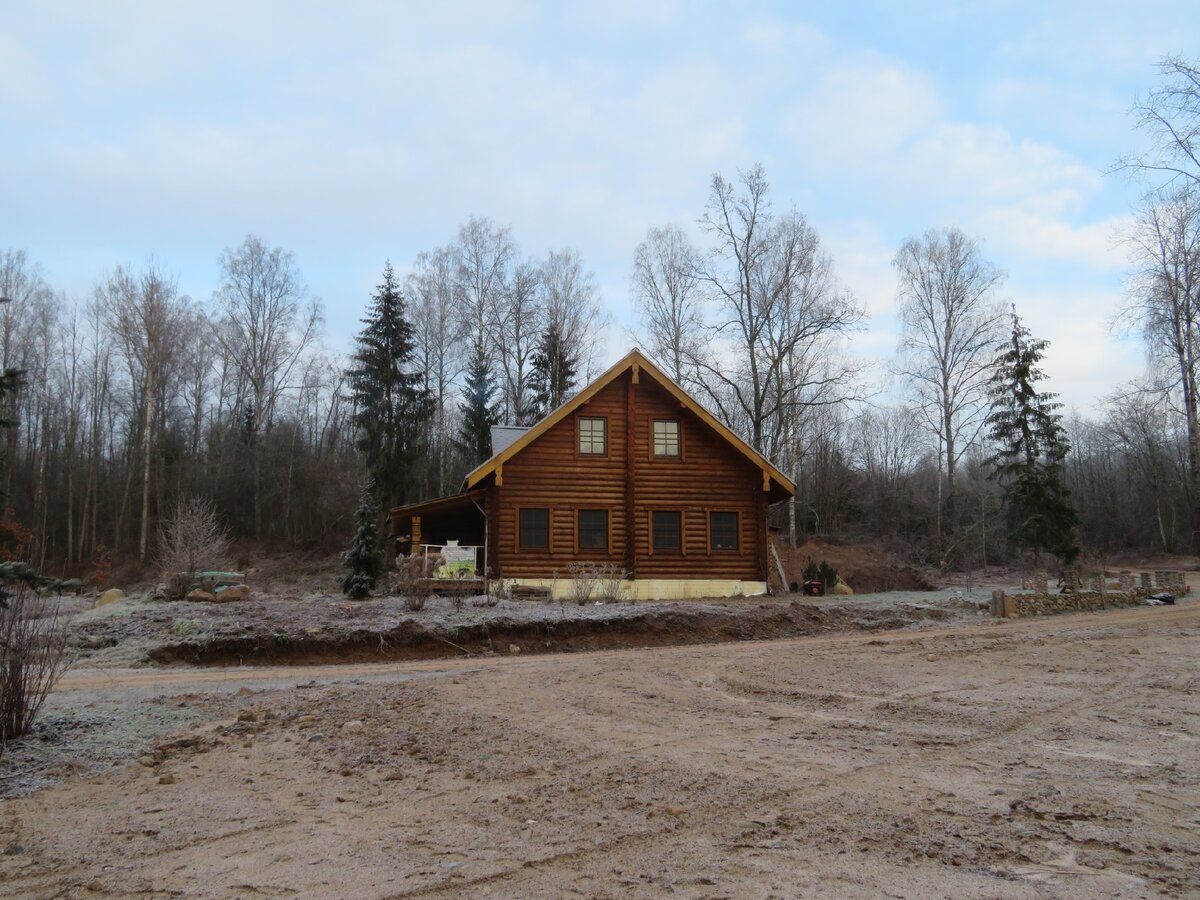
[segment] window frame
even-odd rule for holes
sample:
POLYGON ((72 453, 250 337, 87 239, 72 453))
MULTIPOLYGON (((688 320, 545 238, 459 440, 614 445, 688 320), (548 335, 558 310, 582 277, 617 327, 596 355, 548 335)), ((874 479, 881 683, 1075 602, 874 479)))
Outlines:
POLYGON ((675 460, 682 461, 684 457, 682 421, 680 419, 652 418, 650 424, 649 442, 651 459, 660 461, 675 460), (675 436, 675 446, 676 452, 672 454, 665 453, 661 454, 657 452, 655 426, 661 423, 666 424, 670 423, 675 425, 676 429, 675 436))
POLYGON ((612 555, 612 533, 613 519, 612 510, 607 507, 588 506, 575 508, 575 552, 581 554, 612 555), (602 513, 605 518, 603 531, 604 547, 584 547, 581 538, 583 533, 582 520, 583 513, 602 513))
POLYGON ((708 554, 731 554, 742 555, 742 518, 740 510, 706 510, 707 538, 708 554), (718 515, 730 515, 734 517, 733 535, 735 543, 734 547, 715 547, 714 538, 713 517, 718 515))
POLYGON ((516 552, 541 552, 550 553, 552 538, 552 509, 548 506, 523 506, 516 508, 516 552), (546 541, 544 545, 526 545, 523 539, 523 527, 522 518, 525 512, 537 512, 538 510, 546 513, 546 541))
POLYGON ((575 456, 585 458, 605 458, 609 456, 610 433, 608 416, 579 414, 576 418, 575 441, 575 456), (582 450, 582 443, 583 424, 585 420, 592 422, 601 422, 603 429, 603 450, 599 452, 582 450))
POLYGON ((672 508, 659 508, 648 509, 648 554, 652 556, 656 553, 686 556, 686 510, 678 507, 672 508), (654 522, 656 514, 671 514, 678 517, 678 545, 674 547, 657 547, 655 541, 655 529, 654 522))

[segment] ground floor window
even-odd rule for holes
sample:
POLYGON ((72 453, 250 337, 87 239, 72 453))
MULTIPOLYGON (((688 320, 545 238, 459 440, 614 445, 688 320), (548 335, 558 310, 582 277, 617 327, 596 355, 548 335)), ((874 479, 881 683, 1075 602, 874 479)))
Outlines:
POLYGON ((681 549, 681 511, 652 511, 652 550, 657 551, 677 551, 681 549))
POLYGON ((709 514, 710 549, 714 551, 739 551, 739 517, 737 512, 722 512, 714 511, 709 514))
POLYGON ((609 515, 607 510, 581 509, 578 513, 578 546, 580 550, 608 550, 608 543, 609 515))
POLYGON ((549 508, 521 508, 519 512, 519 549, 523 550, 540 549, 548 549, 549 543, 549 508))

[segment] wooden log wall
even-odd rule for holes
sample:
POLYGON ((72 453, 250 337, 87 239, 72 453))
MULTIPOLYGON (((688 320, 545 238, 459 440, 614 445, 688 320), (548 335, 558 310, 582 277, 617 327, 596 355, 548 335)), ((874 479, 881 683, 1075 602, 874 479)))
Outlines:
POLYGON ((763 581, 767 580, 766 501, 763 472, 645 373, 630 371, 613 381, 578 409, 503 464, 501 483, 490 488, 488 500, 492 563, 505 577, 566 577, 568 564, 581 560, 616 563, 637 578, 712 578, 763 581), (577 544, 578 509, 607 509, 609 516, 609 548, 604 551, 579 550, 577 544), (519 547, 519 510, 525 507, 550 509, 550 547, 542 551, 519 547), (679 510, 683 527, 681 551, 651 550, 651 513, 655 510, 679 510), (709 512, 737 512, 739 521, 738 551, 710 550, 709 512), (583 456, 578 451, 578 417, 604 417, 607 421, 607 455, 583 456), (679 421, 681 448, 679 457, 654 457, 652 431, 654 420, 679 421))

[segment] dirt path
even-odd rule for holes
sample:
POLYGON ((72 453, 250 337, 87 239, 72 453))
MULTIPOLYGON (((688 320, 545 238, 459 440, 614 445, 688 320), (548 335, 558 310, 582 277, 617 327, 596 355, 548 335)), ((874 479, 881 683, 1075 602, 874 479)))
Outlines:
POLYGON ((842 634, 794 640, 567 655, 372 665, 203 670, 75 672, 60 685, 59 702, 78 702, 109 692, 253 690, 218 721, 196 726, 137 765, 100 777, 80 778, 4 805, 0 825, 0 892, 15 895, 363 896, 858 896, 1139 896, 1200 892, 1200 650, 1200 603, 1171 608, 1138 609, 934 630, 842 634))

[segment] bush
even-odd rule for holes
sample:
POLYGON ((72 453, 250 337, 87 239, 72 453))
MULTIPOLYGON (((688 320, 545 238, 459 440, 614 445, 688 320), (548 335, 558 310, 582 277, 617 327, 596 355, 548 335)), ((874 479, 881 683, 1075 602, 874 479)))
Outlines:
POLYGON ((595 597, 601 602, 620 602, 626 598, 621 583, 626 575, 621 566, 615 563, 576 562, 568 565, 568 574, 571 579, 569 598, 580 605, 584 605, 595 597))
POLYGON ((71 662, 67 652, 67 630, 61 617, 58 601, 38 597, 22 584, 10 597, 7 606, 0 609, 0 754, 3 748, 3 742, 24 735, 33 723, 54 684, 71 662))
POLYGON ((342 563, 349 571, 342 581, 342 592, 354 599, 363 599, 369 596, 383 570, 383 562, 378 540, 378 525, 379 509, 374 497, 373 483, 368 483, 363 490, 356 513, 356 530, 349 548, 342 556, 342 563))
POLYGON ((202 497, 191 497, 182 500, 177 504, 172 514, 159 528, 156 562, 165 579, 179 573, 191 573, 216 566, 224 559, 229 547, 229 538, 220 521, 212 501, 202 497))

